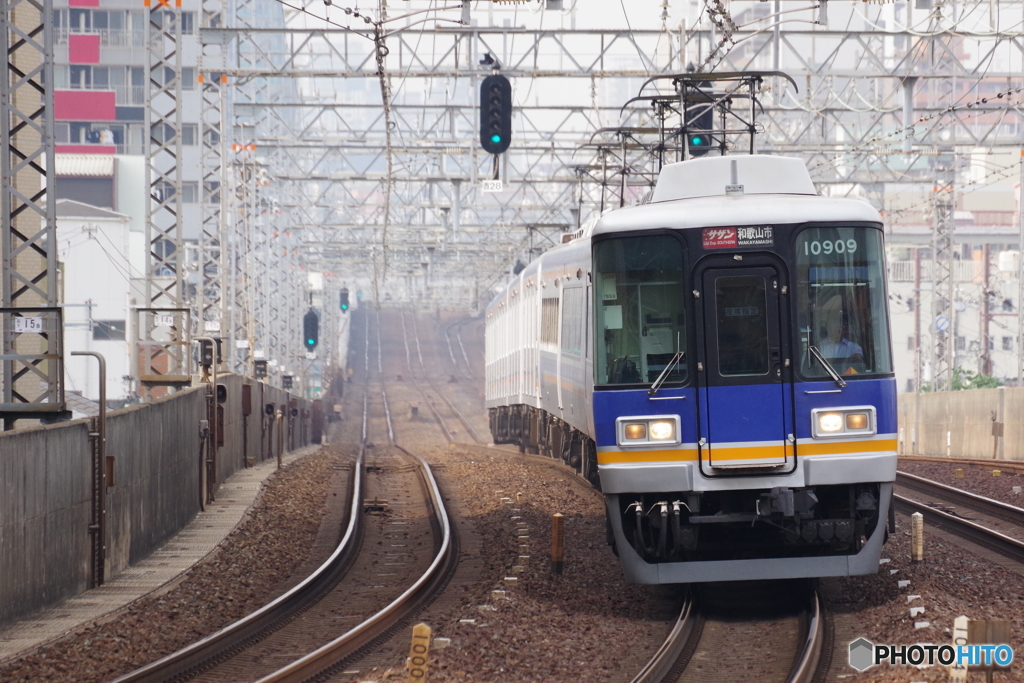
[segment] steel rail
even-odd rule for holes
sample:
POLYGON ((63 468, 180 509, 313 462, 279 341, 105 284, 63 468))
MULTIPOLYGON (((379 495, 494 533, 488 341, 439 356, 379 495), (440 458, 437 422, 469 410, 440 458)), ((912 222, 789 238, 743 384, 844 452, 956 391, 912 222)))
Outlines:
POLYGON ((204 669, 230 656, 283 624, 301 610, 320 599, 345 573, 358 553, 362 532, 363 517, 361 513, 368 400, 364 394, 363 405, 363 437, 358 456, 353 466, 353 474, 349 488, 348 521, 344 535, 333 553, 323 564, 296 586, 258 610, 210 635, 176 652, 117 679, 113 683, 147 683, 167 680, 186 673, 204 669))
MULTIPOLYGON (((655 654, 633 679, 631 683, 671 683, 680 679, 693 654, 700 639, 704 616, 689 593, 684 601, 680 614, 669 634, 655 654)), ((818 675, 823 651, 827 638, 827 620, 816 590, 811 593, 805 612, 807 632, 800 654, 786 680, 787 683, 812 683, 818 675)))
POLYGON ((687 594, 678 617, 668 636, 651 659, 632 680, 632 683, 660 683, 668 678, 673 668, 677 665, 684 650, 695 634, 699 635, 698 623, 701 618, 694 605, 694 601, 691 594, 687 594))
MULTIPOLYGON (((443 582, 455 559, 453 531, 440 489, 429 465, 419 456, 394 443, 394 433, 385 393, 385 413, 393 445, 418 463, 429 495, 433 513, 441 532, 440 546, 432 562, 423 575, 398 597, 381 610, 336 639, 264 678, 259 679, 258 683, 299 683, 323 672, 347 658, 400 622, 421 600, 429 595, 443 582)), ((378 325, 377 345, 378 349, 378 364, 383 393, 383 378, 379 329, 378 325)))
POLYGON ((894 494, 897 506, 905 511, 920 512, 931 525, 1018 562, 1024 563, 1024 543, 1018 540, 978 524, 934 508, 918 501, 894 494))
POLYGON ((451 327, 456 323, 452 323, 444 328, 444 334, 450 358, 454 368, 458 370, 461 366, 463 370, 463 374, 465 374, 465 367, 458 364, 456 360, 453 347, 451 342, 450 333, 451 327))
MULTIPOLYGON (((467 379, 474 379, 461 338, 461 326, 470 319, 461 319, 447 326, 444 330, 445 337, 453 364, 457 368, 462 367, 464 375, 467 379), (456 361, 449 335, 450 329, 457 325, 456 335, 462 355, 466 362, 465 366, 460 366, 456 361)), ((442 391, 438 390, 433 381, 427 376, 425 367, 420 362, 424 372, 424 377, 428 383, 452 412, 473 440, 480 444, 486 443, 480 437, 465 417, 442 391)), ((418 336, 418 326, 414 321, 414 330, 417 337, 417 345, 419 345, 418 336)), ((454 444, 454 437, 450 440, 454 444)))
POLYGON ((808 612, 808 632, 801 655, 786 683, 812 683, 817 677, 826 640, 828 624, 817 590, 812 592, 808 612))
MULTIPOLYGON (((439 396, 473 440, 482 445, 486 442, 481 438, 463 415, 443 392, 439 390, 427 374, 425 365, 419 352, 420 344, 418 326, 414 316, 413 323, 413 333, 415 337, 423 377, 433 392, 439 396)), ((436 407, 416 380, 411 374, 414 383, 423 395, 450 444, 456 444, 455 437, 445 424, 436 407)), ((448 328, 445 328, 445 335, 452 361, 457 366, 448 334, 448 328)), ((402 314, 403 328, 404 330, 404 310, 402 314)), ((467 377, 472 380, 472 375, 467 377)))
POLYGON ((476 319, 474 318, 462 318, 451 323, 444 328, 444 333, 450 356, 454 367, 462 370, 462 374, 468 379, 473 379, 474 375, 461 336, 461 330, 464 325, 476 319), (454 353, 454 348, 452 344, 451 334, 454 329, 456 338, 464 364, 458 362, 454 353))
POLYGON ((424 398, 428 407, 433 415, 436 422, 443 432, 447 441, 451 444, 455 444, 455 437, 448 428, 433 402, 416 380, 413 378, 413 383, 417 386, 424 398))
POLYGON ((467 320, 465 319, 459 323, 458 327, 456 330, 456 339, 458 342, 462 356, 466 363, 465 367, 469 378, 473 378, 475 374, 473 371, 472 366, 467 354, 462 340, 461 333, 463 327, 471 321, 478 318, 472 318, 467 320))
MULTIPOLYGON (((479 445, 485 444, 485 441, 481 439, 474 428, 470 425, 468 421, 445 394, 436 388, 433 382, 428 377, 426 380, 432 389, 441 399, 453 413, 473 440, 479 445)), ((451 443, 455 443, 454 435, 451 435, 446 426, 442 425, 451 443)), ((434 404, 428 400, 428 404, 439 420, 441 419, 436 410, 434 404)))
POLYGON ((896 481, 898 485, 932 496, 944 499, 956 505, 970 509, 1024 528, 1024 509, 986 497, 911 474, 898 471, 896 481))
MULTIPOLYGON (((436 422, 442 431, 449 444, 455 443, 455 437, 448 428, 433 402, 424 389, 415 378, 412 365, 408 341, 408 330, 405 323, 405 312, 403 308, 400 313, 403 330, 403 339, 405 346, 409 378, 423 397, 436 422)), ((429 383, 421 353, 417 328, 414 319, 413 332, 416 341, 417 353, 424 377, 429 383)), ((435 393, 440 394, 431 384, 431 386, 435 393)))
POLYGON ((479 445, 483 445, 487 442, 480 438, 475 429, 471 426, 466 418, 442 392, 437 392, 444 402, 448 405, 449 409, 453 412, 469 434, 479 445))

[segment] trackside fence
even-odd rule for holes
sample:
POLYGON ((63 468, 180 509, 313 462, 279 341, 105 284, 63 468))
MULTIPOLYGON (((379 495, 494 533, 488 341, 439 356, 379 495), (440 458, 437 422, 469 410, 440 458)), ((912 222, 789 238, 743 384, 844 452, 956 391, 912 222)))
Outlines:
POLYGON ((202 507, 204 468, 211 484, 207 497, 237 470, 277 456, 278 428, 284 428, 284 452, 305 446, 312 441, 312 402, 291 396, 287 392, 238 375, 218 377, 226 390, 219 404, 211 386, 202 384, 157 400, 107 413, 105 511, 104 521, 105 551, 100 574, 97 568, 95 508, 97 492, 93 441, 96 434, 94 418, 0 433, 0 626, 83 592, 96 582, 97 575, 111 578, 160 547, 192 520, 202 507), (216 404, 221 444, 210 462, 212 433, 204 441, 202 426, 210 426, 216 404))
POLYGON ((992 458, 1006 460, 1024 460, 1024 388, 980 389, 932 393, 900 394, 898 398, 899 430, 899 453, 908 454, 970 458, 992 458))

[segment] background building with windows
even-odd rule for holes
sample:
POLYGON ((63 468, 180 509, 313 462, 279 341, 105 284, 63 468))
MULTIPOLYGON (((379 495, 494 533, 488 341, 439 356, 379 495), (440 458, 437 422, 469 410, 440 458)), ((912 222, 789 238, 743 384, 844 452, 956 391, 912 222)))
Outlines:
MULTIPOLYGON (((107 361, 107 396, 113 401, 134 396, 130 374, 131 306, 144 305, 143 291, 146 257, 145 232, 149 189, 146 184, 146 102, 149 85, 149 11, 138 3, 121 0, 54 0, 56 186, 59 256, 66 316, 65 346, 68 351, 93 350, 103 353, 107 361)), ((182 222, 185 240, 195 243, 201 225, 200 102, 197 67, 200 50, 198 31, 198 2, 186 0, 182 9, 181 129, 182 159, 182 222)), ((66 388, 95 400, 98 396, 95 360, 68 356, 66 368, 66 388)), ((153 138, 160 138, 161 131, 153 130, 153 138)), ((174 135, 169 127, 161 134, 174 135)))
MULTIPOLYGON (((132 385, 125 378, 129 374, 130 306, 140 295, 138 262, 145 248, 142 233, 131 229, 132 219, 126 215, 69 199, 59 199, 56 208, 60 274, 65 316, 65 346, 70 351, 98 351, 104 355, 107 365, 106 397, 111 400, 122 400, 131 397, 132 385)), ((68 355, 65 367, 67 392, 95 399, 99 394, 95 359, 68 355)))
MULTIPOLYGON (((149 83, 148 13, 137 4, 118 0, 54 0, 55 46, 55 129, 58 166, 63 155, 131 156, 144 160, 139 168, 140 180, 144 175, 146 93, 149 83)), ((185 1, 182 12, 181 126, 183 223, 186 239, 197 239, 201 219, 200 116, 201 109, 197 67, 200 50, 197 17, 198 4, 185 1)), ((146 205, 120 193, 85 196, 87 181, 58 173, 57 197, 75 199, 144 220, 146 205), (132 212, 137 203, 140 214, 132 212)), ((145 195, 146 189, 140 182, 139 191, 145 195)), ((162 135, 174 135, 169 127, 162 135)), ((152 131, 159 139, 161 131, 152 131)))

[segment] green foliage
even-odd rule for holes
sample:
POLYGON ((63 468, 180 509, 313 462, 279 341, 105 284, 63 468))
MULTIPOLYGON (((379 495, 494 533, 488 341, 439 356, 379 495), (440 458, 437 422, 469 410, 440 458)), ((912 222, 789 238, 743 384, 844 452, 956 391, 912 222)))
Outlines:
POLYGON ((985 389, 997 388, 1003 385, 1003 381, 991 375, 978 374, 974 372, 958 367, 954 369, 952 390, 985 389))
MULTIPOLYGON (((991 375, 979 374, 959 367, 955 367, 953 375, 952 390, 957 391, 961 390, 998 388, 1004 385, 1003 381, 991 375)), ((922 383, 920 389, 920 393, 929 393, 933 391, 933 386, 929 383, 922 383)))

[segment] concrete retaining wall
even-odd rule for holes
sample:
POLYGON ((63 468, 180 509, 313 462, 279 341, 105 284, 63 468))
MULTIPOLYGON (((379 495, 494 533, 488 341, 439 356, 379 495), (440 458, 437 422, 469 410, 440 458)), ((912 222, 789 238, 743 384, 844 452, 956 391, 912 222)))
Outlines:
POLYGON ((206 388, 195 387, 149 403, 137 405, 109 414, 107 424, 107 454, 115 457, 114 475, 115 486, 107 488, 107 551, 106 574, 113 576, 158 548, 189 522, 200 509, 200 452, 199 421, 205 418, 206 388))
POLYGON ((898 399, 900 453, 958 457, 1024 460, 1024 388, 999 388, 992 389, 912 394, 901 394, 898 399), (995 422, 1003 424, 1003 437, 992 435, 995 422))
MULTIPOLYGON (((91 477, 92 449, 89 437, 89 419, 0 433, 0 578, 0 626, 82 592, 89 587, 91 552, 89 532, 92 504, 91 477)), ((106 455, 115 457, 114 484, 106 489, 106 577, 112 577, 153 552, 191 521, 200 508, 200 421, 208 418, 208 386, 198 386, 152 402, 108 413, 106 455)), ((269 402, 281 407, 293 398, 283 391, 234 374, 217 378, 227 389, 227 399, 223 404, 224 444, 217 452, 217 487, 240 468, 277 456, 277 436, 263 415, 263 404, 269 402), (247 417, 242 414, 242 385, 251 384, 252 412, 247 417)), ((308 401, 295 400, 300 416, 292 420, 292 438, 285 440, 285 451, 306 445, 308 401)))
POLYGON ((0 623, 30 612, 85 590, 88 586, 90 549, 88 530, 91 507, 89 480, 91 469, 91 450, 86 419, 73 422, 16 432, 0 433, 0 582, 0 623))

